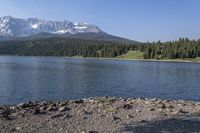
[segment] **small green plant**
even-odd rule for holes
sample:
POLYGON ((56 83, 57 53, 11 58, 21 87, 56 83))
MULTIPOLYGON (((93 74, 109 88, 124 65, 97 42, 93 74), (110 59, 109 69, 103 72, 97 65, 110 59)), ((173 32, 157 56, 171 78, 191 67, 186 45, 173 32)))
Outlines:
POLYGON ((99 99, 98 103, 109 104, 113 102, 115 100, 109 97, 101 97, 103 98, 99 99))
POLYGON ((115 113, 119 111, 119 109, 114 107, 109 107, 111 108, 107 108, 106 111, 108 113, 110 113, 115 112, 115 113))

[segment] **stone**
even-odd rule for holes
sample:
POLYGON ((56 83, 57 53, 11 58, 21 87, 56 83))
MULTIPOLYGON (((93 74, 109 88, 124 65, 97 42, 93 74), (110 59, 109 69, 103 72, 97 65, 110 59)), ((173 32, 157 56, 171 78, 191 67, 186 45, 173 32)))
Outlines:
POLYGON ((16 106, 21 107, 23 108, 26 107, 26 103, 21 103, 16 106))
POLYGON ((169 112, 167 113, 171 113, 172 111, 172 109, 168 108, 165 110, 169 112))
POLYGON ((127 119, 134 118, 134 116, 132 115, 127 115, 126 117, 127 119))
POLYGON ((60 101, 59 106, 66 106, 68 102, 61 102, 60 101))
POLYGON ((63 119, 64 119, 72 117, 72 116, 67 113, 63 116, 62 120, 63 119))
POLYGON ((11 114, 11 113, 9 109, 7 109, 3 110, 0 114, 0 118, 1 117, 7 120, 12 120, 14 119, 10 116, 11 114))
POLYGON ((147 110, 151 111, 155 111, 155 108, 150 108, 147 110))
POLYGON ((15 110, 16 108, 17 107, 13 106, 9 108, 12 110, 15 110))
POLYGON ((90 104, 91 103, 94 103, 96 101, 93 99, 89 99, 90 104))
POLYGON ((164 100, 163 99, 163 103, 167 103, 172 102, 168 99, 164 100))
POLYGON ((21 128, 20 127, 16 127, 16 131, 19 131, 21 128))
POLYGON ((49 105, 55 107, 57 106, 56 103, 52 103, 52 104, 49 105))
POLYGON ((63 106, 59 107, 58 111, 61 112, 65 112, 63 111, 69 110, 66 106, 63 106))
POLYGON ((104 105, 102 103, 98 103, 97 107, 98 106, 100 108, 104 105))
POLYGON ((170 105, 166 108, 171 109, 176 108, 172 105, 170 105))
POLYGON ((195 103, 195 106, 199 106, 200 104, 200 102, 195 103))
POLYGON ((24 109, 29 107, 33 107, 35 105, 33 103, 29 101, 28 103, 21 103, 17 105, 19 107, 24 109))
POLYGON ((159 104, 159 108, 164 109, 166 108, 166 105, 164 104, 159 104))
POLYGON ((160 100, 157 98, 153 98, 148 101, 153 102, 160 100))
POLYGON ((145 100, 144 104, 148 105, 152 103, 148 101, 146 101, 145 100))
POLYGON ((142 123, 147 121, 145 120, 140 120, 141 123, 142 121, 142 123))
POLYGON ((184 111, 183 109, 179 109, 178 112, 180 113, 184 113, 182 114, 188 113, 188 111, 184 111))
POLYGON ((0 115, 10 115, 11 113, 12 112, 8 109, 6 109, 2 111, 1 110, 0 115))
POLYGON ((55 114, 49 117, 54 118, 55 118, 63 116, 63 114, 59 113, 57 113, 55 114))
POLYGON ((139 113, 142 111, 137 109, 136 108, 136 112, 139 113))
POLYGON ((41 112, 39 108, 36 108, 32 110, 32 114, 36 115, 41 114, 41 112))
POLYGON ((47 104, 47 101, 44 101, 39 104, 42 106, 47 106, 48 102, 47 104))
POLYGON ((40 107, 40 110, 44 111, 45 109, 46 111, 48 107, 47 106, 44 106, 40 107))
POLYGON ((173 115, 180 114, 185 114, 190 112, 186 111, 182 110, 184 109, 180 109, 176 111, 173 111, 172 113, 173 115))
POLYGON ((75 100, 74 103, 79 104, 85 103, 84 102, 84 100, 75 100))
POLYGON ((129 104, 124 104, 123 107, 125 109, 131 109, 133 107, 129 104))
POLYGON ((85 110, 85 114, 91 115, 92 113, 92 111, 85 110))
POLYGON ((98 131, 96 131, 90 130, 92 131, 88 131, 88 133, 98 133, 98 131))
POLYGON ((47 111, 56 111, 57 109, 57 107, 53 106, 50 105, 47 109, 47 111))
POLYGON ((121 118, 114 116, 112 116, 113 121, 115 121, 121 118))

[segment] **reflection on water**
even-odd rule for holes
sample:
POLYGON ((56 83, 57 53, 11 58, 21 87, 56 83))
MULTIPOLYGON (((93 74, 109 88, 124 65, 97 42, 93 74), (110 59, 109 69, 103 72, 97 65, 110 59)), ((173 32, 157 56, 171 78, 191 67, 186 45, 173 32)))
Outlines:
POLYGON ((181 99, 200 100, 200 89, 199 85, 200 79, 200 64, 190 63, 181 63, 159 62, 131 61, 104 60, 94 59, 75 59, 51 57, 50 58, 44 57, 22 57, 0 56, 0 104, 10 104, 33 100, 57 100, 66 99, 83 98, 95 96, 104 96, 131 97, 154 97, 176 99, 181 99))

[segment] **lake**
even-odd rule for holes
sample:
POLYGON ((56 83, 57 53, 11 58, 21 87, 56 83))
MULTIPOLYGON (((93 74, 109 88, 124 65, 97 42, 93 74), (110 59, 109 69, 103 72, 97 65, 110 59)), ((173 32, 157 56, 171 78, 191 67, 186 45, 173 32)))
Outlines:
POLYGON ((0 56, 0 104, 14 104, 22 102, 30 101, 53 100, 75 99, 99 96, 133 97, 145 97, 150 98, 154 97, 166 99, 180 99, 200 101, 200 64, 196 63, 155 62, 143 61, 131 61, 95 59, 78 59, 72 58, 50 57, 30 57, 0 56))

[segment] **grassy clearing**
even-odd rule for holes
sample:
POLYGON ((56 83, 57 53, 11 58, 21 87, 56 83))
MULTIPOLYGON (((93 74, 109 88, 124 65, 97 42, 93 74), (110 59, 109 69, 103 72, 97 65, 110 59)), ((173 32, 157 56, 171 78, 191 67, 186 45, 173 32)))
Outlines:
MULTIPOLYGON (((171 59, 167 58, 159 59, 144 59, 144 53, 139 51, 129 51, 125 54, 121 55, 114 58, 112 59, 116 59, 129 60, 139 60, 154 61, 164 61, 169 62, 167 61, 172 62, 200 62, 200 57, 194 58, 183 58, 171 59)), ((105 102, 105 103, 109 102, 109 100, 105 98, 106 99, 104 99, 100 102, 105 102)), ((74 57, 70 57, 73 58, 85 58, 81 56, 72 56, 74 57)), ((100 52, 99 50, 98 52, 100 52)), ((104 57, 103 59, 105 59, 104 57)))
POLYGON ((126 59, 124 60, 129 59, 137 59, 144 60, 142 59, 146 60, 155 61, 170 61, 185 62, 200 62, 200 57, 194 58, 181 58, 173 59, 165 58, 161 59, 157 60, 159 59, 144 59, 144 55, 144 53, 139 51, 128 51, 127 53, 116 57, 116 59, 126 59))
POLYGON ((144 55, 143 52, 137 51, 128 51, 127 53, 116 57, 116 58, 121 59, 144 59, 144 55))

